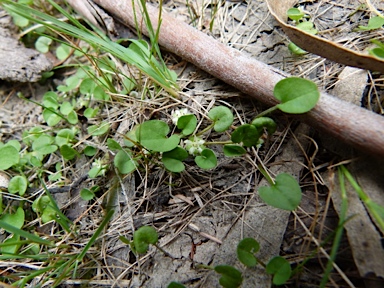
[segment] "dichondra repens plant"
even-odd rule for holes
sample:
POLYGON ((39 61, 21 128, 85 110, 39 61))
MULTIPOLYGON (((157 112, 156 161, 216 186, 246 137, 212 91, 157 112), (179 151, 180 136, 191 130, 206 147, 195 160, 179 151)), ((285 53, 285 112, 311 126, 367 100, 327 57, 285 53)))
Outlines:
MULTIPOLYGON (((136 80, 124 75, 110 58, 102 56, 94 57, 92 53, 108 53, 135 67, 150 78, 156 87, 160 87, 173 96, 178 95, 175 74, 151 54, 152 50, 146 42, 141 40, 131 40, 129 46, 125 47, 108 39, 100 33, 92 33, 53 1, 48 1, 71 21, 67 23, 14 1, 1 1, 8 10, 15 14, 40 24, 45 28, 88 42, 89 47, 83 47, 58 39, 50 32, 37 38, 35 45, 41 51, 48 51, 56 40, 59 44, 56 53, 63 59, 68 58, 70 48, 74 50, 73 57, 87 57, 93 65, 83 65, 54 90, 47 92, 40 103, 33 102, 43 108, 42 116, 46 126, 37 126, 23 132, 21 141, 11 140, 6 143, 0 143, 0 169, 11 175, 7 192, 21 199, 17 205, 4 207, 0 194, 0 226, 7 232, 7 239, 0 245, 2 258, 37 258, 49 262, 52 256, 45 248, 57 248, 54 236, 48 240, 37 235, 32 228, 25 229, 26 217, 32 213, 43 224, 54 221, 66 232, 76 234, 73 224, 60 210, 45 183, 46 179, 61 186, 63 166, 71 166, 81 154, 92 158, 92 165, 88 172, 88 178, 104 177, 113 164, 119 173, 128 174, 149 163, 162 167, 171 173, 182 173, 185 169, 185 160, 192 157, 197 166, 203 169, 214 169, 217 165, 217 154, 209 147, 222 145, 224 155, 228 157, 240 157, 248 152, 250 148, 263 146, 263 136, 273 134, 278 126, 268 114, 277 109, 287 113, 305 113, 316 105, 319 95, 316 85, 310 81, 295 77, 282 80, 276 85, 274 94, 280 103, 255 117, 251 122, 235 127, 233 113, 228 107, 218 106, 208 110, 206 127, 197 129, 197 117, 187 109, 174 110, 168 121, 153 119, 140 123, 123 136, 125 140, 120 143, 106 136, 111 128, 107 120, 97 121, 104 104, 111 101, 111 93, 128 94, 140 85, 136 80), (80 143, 81 122, 80 117, 89 121, 85 133, 90 137, 107 137, 103 153, 92 145, 80 143), (35 173, 39 183, 43 186, 43 192, 29 200, 31 208, 26 214, 24 197, 32 186, 29 179, 31 173, 35 173), (208 136, 211 131, 230 135, 226 141, 212 142, 208 136), (45 162, 51 154, 61 159, 51 167, 45 167, 45 162)), ((260 167, 259 171, 265 176, 271 186, 259 188, 261 198, 268 204, 282 209, 293 210, 299 205, 301 198, 300 186, 292 176, 282 173, 272 179, 267 172, 260 167)), ((48 272, 48 280, 60 275, 53 283, 58 284, 63 279, 70 276, 84 257, 112 216, 113 211, 107 211, 104 219, 80 254, 64 256, 53 265, 21 278, 16 284, 23 286, 34 277, 48 272)), ((149 244, 156 244, 158 238, 153 229, 148 228, 135 231, 130 245, 135 253, 145 253, 149 244)), ((238 273, 224 264, 213 269, 223 276, 219 282, 230 287, 228 283, 242 283, 238 273)), ((253 241, 241 243, 238 249, 239 258, 247 267, 251 261, 261 262, 245 255, 258 252, 253 241)), ((82 199, 91 200, 100 188, 96 185, 80 191, 82 199)), ((275 275, 280 275, 266 264, 266 269, 275 275)))

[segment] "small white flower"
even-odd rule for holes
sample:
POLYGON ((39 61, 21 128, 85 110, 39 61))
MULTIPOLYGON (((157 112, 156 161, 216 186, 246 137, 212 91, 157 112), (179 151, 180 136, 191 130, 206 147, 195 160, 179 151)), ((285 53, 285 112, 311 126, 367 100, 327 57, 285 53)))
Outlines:
POLYGON ((178 110, 173 110, 171 113, 171 115, 172 121, 174 125, 177 125, 177 123, 180 117, 186 115, 191 114, 188 110, 187 108, 183 108, 178 110))
POLYGON ((205 142, 204 140, 196 136, 194 136, 189 139, 184 141, 185 147, 185 148, 188 152, 190 155, 195 156, 201 154, 202 151, 204 150, 205 146, 204 147, 205 142))

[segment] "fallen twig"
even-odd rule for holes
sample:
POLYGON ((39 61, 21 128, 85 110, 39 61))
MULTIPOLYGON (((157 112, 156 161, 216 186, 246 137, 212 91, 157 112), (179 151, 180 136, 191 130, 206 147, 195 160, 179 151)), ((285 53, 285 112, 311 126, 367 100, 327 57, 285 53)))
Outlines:
MULTIPOLYGON (((278 81, 290 75, 248 56, 235 49, 228 47, 185 23, 163 13, 159 40, 159 44, 169 51, 181 57, 214 76, 235 87, 244 93, 270 106, 275 105, 276 101, 273 95, 273 88, 278 81)), ((384 156, 384 118, 372 112, 341 100, 323 92, 320 100, 315 108, 308 113, 297 116, 302 120, 319 130, 323 131, 365 152, 377 155, 384 156)), ((135 27, 135 18, 131 0, 93 0, 127 26, 135 27)), ((158 24, 158 9, 147 3, 147 8, 154 27, 158 24)), ((141 16, 136 14, 136 20, 141 24, 140 28, 144 34, 149 35, 141 16)), ((141 11, 137 6, 135 11, 141 11)))

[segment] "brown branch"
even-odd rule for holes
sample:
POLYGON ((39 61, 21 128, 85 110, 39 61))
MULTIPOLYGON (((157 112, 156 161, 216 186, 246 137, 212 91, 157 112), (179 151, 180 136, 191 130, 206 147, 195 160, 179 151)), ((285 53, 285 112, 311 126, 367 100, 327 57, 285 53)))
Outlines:
MULTIPOLYGON (((257 60, 246 56, 239 51, 224 45, 212 38, 188 25, 168 15, 163 12, 159 44, 169 51, 181 57, 214 76, 235 87, 244 93, 270 106, 275 105, 276 101, 273 95, 273 88, 278 81, 289 75, 257 60)), ((320 100, 315 108, 308 113, 297 117, 319 130, 323 131, 365 152, 377 155, 384 156, 384 118, 372 112, 341 100, 323 92, 320 100)), ((93 0, 126 25, 135 28, 132 0, 93 0)), ((153 26, 157 27, 158 10, 148 4, 147 7, 153 26)), ((141 25, 142 32, 148 35, 145 25, 141 25)), ((137 15, 138 23, 143 23, 141 15, 137 15)))

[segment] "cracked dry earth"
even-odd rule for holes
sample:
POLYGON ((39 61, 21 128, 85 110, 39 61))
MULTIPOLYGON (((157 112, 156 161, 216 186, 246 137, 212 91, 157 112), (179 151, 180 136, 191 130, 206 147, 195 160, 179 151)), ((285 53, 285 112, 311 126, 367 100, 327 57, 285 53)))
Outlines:
MULTIPOLYGON (((113 199, 106 200, 107 196, 97 204, 108 203, 117 211, 107 230, 90 254, 94 268, 91 282, 69 281, 61 287, 78 287, 81 283, 90 287, 165 287, 172 281, 178 281, 188 287, 219 287, 218 278, 214 271, 200 268, 201 264, 208 265, 229 264, 244 272, 243 287, 272 287, 271 278, 261 266, 246 270, 236 259, 236 245, 242 238, 253 237, 260 242, 259 258, 265 261, 278 254, 286 257, 295 267, 307 259, 307 263, 299 274, 295 275, 284 287, 318 287, 330 252, 331 242, 319 250, 318 245, 337 228, 339 203, 337 180, 332 180, 336 170, 328 169, 331 165, 354 158, 356 152, 288 116, 278 113, 273 115, 278 123, 278 131, 260 148, 250 150, 246 157, 231 159, 223 157, 221 147, 215 147, 219 160, 218 168, 203 172, 188 161, 186 171, 178 175, 171 175, 161 169, 149 167, 143 172, 118 178, 112 173, 96 184, 104 186, 104 192, 114 189, 118 192, 113 199), (300 181, 303 192, 303 200, 298 211, 292 213, 267 206, 258 197, 257 188, 267 184, 257 169, 257 165, 263 165, 272 176, 284 171, 293 175, 300 181), (137 258, 119 239, 120 234, 130 239, 134 230, 144 225, 152 225, 159 233, 159 245, 166 251, 166 255, 153 247, 147 255, 137 258)), ((382 114, 381 103, 383 80, 377 75, 358 69, 350 71, 341 65, 311 54, 300 57, 292 56, 287 47, 289 41, 270 13, 265 1, 189 1, 189 7, 185 1, 165 1, 163 10, 203 31, 220 41, 268 64, 295 75, 312 79, 320 88, 339 95, 361 95, 352 99, 347 99, 382 114), (209 30, 213 18, 213 30, 209 30)), ((252 120, 254 116, 265 108, 234 89, 178 58, 165 52, 166 57, 178 74, 182 103, 172 100, 157 100, 141 104, 130 99, 123 105, 108 108, 109 119, 115 123, 115 139, 121 141, 118 135, 124 134, 148 112, 158 108, 162 117, 168 118, 172 109, 185 106, 199 114, 215 105, 227 105, 236 115, 235 125, 252 120), (172 108, 165 108, 170 103, 172 108)), ((354 197, 352 206, 359 208, 358 224, 351 222, 341 242, 339 255, 327 287, 383 287, 384 265, 384 253, 380 243, 381 235, 370 221, 363 205, 354 197), (363 232, 360 236, 356 224, 363 232)), ((21 91, 28 97, 37 100, 53 83, 45 85, 36 84, 18 85, 2 83, 0 118, 2 141, 19 137, 24 128, 44 124, 40 108, 8 94, 21 91)), ((364 11, 358 11, 349 22, 336 22, 357 8, 356 1, 301 1, 318 26, 325 30, 342 24, 340 31, 350 31, 352 26, 368 19, 364 11)), ((76 221, 85 240, 93 234, 104 212, 102 206, 79 200, 77 188, 70 193, 55 194, 56 199, 69 217, 76 221)), ((376 161, 367 157, 364 161, 356 162, 353 167, 359 181, 372 191, 372 199, 384 205, 382 194, 383 173, 376 161)), ((78 188, 93 186, 93 180, 82 178, 90 168, 90 162, 82 157, 67 175, 67 185, 78 183, 78 188)), ((211 139, 220 140, 225 136, 212 134, 211 139)), ((353 37, 346 32, 342 37, 353 37)))

